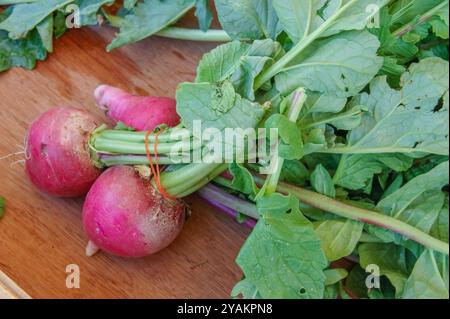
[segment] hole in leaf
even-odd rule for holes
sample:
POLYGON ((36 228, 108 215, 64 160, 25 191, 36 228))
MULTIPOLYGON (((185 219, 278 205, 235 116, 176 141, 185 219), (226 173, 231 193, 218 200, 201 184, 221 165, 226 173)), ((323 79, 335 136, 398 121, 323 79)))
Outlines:
POLYGON ((349 92, 350 91, 349 87, 346 87, 344 88, 345 92, 349 92))
POLYGON ((346 78, 347 77, 343 74, 341 74, 341 77, 344 81, 346 78))
POLYGON ((421 108, 422 107, 418 106, 414 108, 417 110, 420 110, 421 108))
POLYGON ((433 112, 438 112, 442 110, 444 105, 444 97, 441 97, 439 100, 439 101, 435 108, 434 108, 433 112))
POLYGON ((305 288, 301 288, 299 291, 300 294, 303 295, 306 293, 306 289, 305 288))

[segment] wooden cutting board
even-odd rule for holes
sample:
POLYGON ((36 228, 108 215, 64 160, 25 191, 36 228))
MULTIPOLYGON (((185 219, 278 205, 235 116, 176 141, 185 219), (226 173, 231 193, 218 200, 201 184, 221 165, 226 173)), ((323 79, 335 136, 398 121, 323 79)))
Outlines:
MULTIPOLYGON (((56 199, 39 192, 27 180, 20 162, 24 155, 18 154, 0 161, 0 195, 6 198, 7 206, 4 218, 0 220, 0 269, 10 278, 9 287, 14 282, 33 298, 228 298, 233 285, 242 278, 242 274, 234 261, 241 246, 249 233, 248 229, 218 212, 195 197, 186 200, 192 207, 193 213, 182 234, 169 248, 156 255, 138 260, 126 260, 101 253, 91 258, 84 255, 87 238, 83 232, 80 215, 83 199, 56 199), (80 288, 67 289, 66 282, 68 274, 65 269, 70 265, 77 265, 80 270, 80 288)), ((109 53, 105 52, 105 46, 114 37, 114 31, 106 28, 98 28, 73 30, 55 43, 55 53, 46 61, 40 63, 34 71, 16 69, 0 74, 0 156, 20 152, 23 148, 24 138, 28 124, 41 113, 55 106, 69 105, 82 108, 92 113, 101 121, 107 120, 96 107, 91 93, 98 84, 106 83, 140 94, 173 96, 178 83, 194 79, 197 64, 202 55, 217 45, 165 39, 154 37, 109 53)))

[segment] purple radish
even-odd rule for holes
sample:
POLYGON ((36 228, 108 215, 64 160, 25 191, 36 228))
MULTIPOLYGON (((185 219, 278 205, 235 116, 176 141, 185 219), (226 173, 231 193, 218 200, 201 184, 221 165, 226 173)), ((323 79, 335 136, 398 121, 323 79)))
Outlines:
POLYGON ((115 123, 122 122, 127 126, 135 129, 139 131, 152 131, 161 124, 165 124, 169 127, 174 127, 180 123, 180 118, 176 111, 176 101, 170 98, 164 97, 138 96, 132 95, 120 89, 107 85, 99 85, 94 93, 95 98, 99 107, 106 111, 107 116, 111 118, 115 123))
POLYGON ((186 207, 183 202, 177 200, 173 201, 165 198, 156 190, 149 179, 142 176, 135 168, 127 166, 115 166, 105 171, 96 181, 87 195, 83 210, 83 224, 86 232, 91 242, 88 246, 87 254, 91 256, 96 247, 111 254, 123 257, 139 258, 156 253, 169 245, 177 238, 183 227, 186 215, 186 207))

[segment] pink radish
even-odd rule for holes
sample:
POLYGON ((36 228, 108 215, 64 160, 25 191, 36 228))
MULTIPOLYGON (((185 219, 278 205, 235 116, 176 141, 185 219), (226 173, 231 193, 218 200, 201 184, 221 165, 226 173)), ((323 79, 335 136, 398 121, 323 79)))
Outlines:
POLYGON ((88 194, 83 209, 83 222, 85 230, 91 242, 88 248, 88 255, 92 254, 91 250, 96 247, 109 253, 119 256, 137 258, 156 253, 174 241, 181 231, 185 221, 185 205, 180 201, 171 201, 164 198, 151 184, 148 178, 143 178, 135 168, 127 166, 116 166, 110 168, 101 175, 94 184, 88 194))
POLYGON ((130 127, 140 131, 153 131, 158 125, 165 124, 170 127, 174 127, 180 123, 180 118, 176 111, 176 100, 165 97, 135 96, 117 88, 106 85, 100 85, 94 92, 95 98, 100 108, 106 110, 108 116, 116 123, 121 122, 130 127))
POLYGON ((31 124, 27 137, 25 170, 31 181, 41 190, 50 194, 65 197, 74 197, 84 195, 89 189, 99 175, 101 170, 97 169, 91 160, 88 144, 90 134, 97 126, 93 117, 83 111, 69 107, 58 107, 44 113, 31 124))

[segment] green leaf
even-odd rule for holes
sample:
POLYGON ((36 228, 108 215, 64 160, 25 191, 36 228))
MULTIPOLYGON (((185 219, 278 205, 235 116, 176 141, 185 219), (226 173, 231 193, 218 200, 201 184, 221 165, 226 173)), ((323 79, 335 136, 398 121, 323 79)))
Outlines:
POLYGON ((264 202, 258 202, 258 210, 262 213, 262 217, 242 248, 237 258, 237 262, 242 269, 246 278, 253 283, 263 298, 322 298, 324 291, 325 276, 323 270, 327 265, 327 261, 320 247, 320 241, 315 233, 311 223, 300 213, 297 200, 291 196, 285 197, 279 194, 275 194, 270 196, 261 198, 264 202))
POLYGON ((266 129, 277 128, 281 141, 278 147, 278 152, 280 157, 286 159, 291 160, 300 159, 303 154, 303 147, 302 138, 300 132, 297 128, 296 123, 289 120, 286 116, 279 114, 274 114, 266 121, 265 125, 266 129))
POLYGON ((36 28, 41 38, 43 45, 46 49, 49 52, 53 52, 53 41, 54 23, 53 25, 54 20, 53 16, 49 15, 48 17, 44 19, 41 23, 38 24, 36 28))
POLYGON ((402 298, 407 299, 449 299, 448 285, 448 257, 434 252, 430 250, 425 250, 415 265, 410 276, 407 281, 403 293, 402 298), (446 283, 444 278, 446 278, 447 282, 446 283))
POLYGON ((338 113, 342 111, 345 107, 347 103, 347 98, 343 97, 339 97, 331 95, 327 95, 316 92, 307 92, 308 97, 302 110, 300 117, 301 121, 305 121, 308 116, 314 113, 338 113))
MULTIPOLYGON (((177 90, 177 111, 186 127, 193 130, 193 121, 202 120, 202 128, 216 128, 222 131, 228 128, 240 128, 244 130, 248 128, 256 128, 266 112, 259 104, 251 102, 235 94, 233 98, 226 97, 227 104, 223 100, 219 109, 217 104, 217 97, 225 94, 224 93, 222 84, 198 83, 200 84, 190 83, 182 83, 177 90), (212 106, 214 99, 216 104, 212 106)), ((230 88, 228 85, 225 90, 229 92, 230 88)), ((225 96, 229 96, 231 94, 226 92, 225 96)))
POLYGON ((448 243, 449 241, 449 199, 448 194, 445 199, 444 205, 443 205, 441 210, 434 224, 431 229, 430 233, 432 236, 448 243))
MULTIPOLYGON (((417 176, 395 192, 381 200, 377 205, 376 210, 403 221, 427 233, 439 235, 438 239, 445 240, 448 233, 445 229, 448 225, 448 212, 444 212, 448 207, 448 195, 441 191, 442 187, 448 184, 449 179, 448 175, 449 167, 449 162, 444 162, 427 173, 417 176)), ((367 231, 385 242, 393 242, 399 245, 403 245, 412 251, 422 251, 423 247, 417 244, 411 240, 389 230, 372 227, 367 227, 367 231)))
POLYGON ((151 0, 146 0, 143 2, 139 2, 132 13, 129 14, 125 17, 119 33, 113 41, 107 48, 108 52, 112 50, 130 43, 139 41, 156 33, 174 23, 195 5, 195 0, 173 0, 169 1, 151 0))
POLYGON ((272 4, 272 0, 215 0, 216 7, 218 14, 219 20, 223 28, 229 35, 232 39, 241 40, 254 40, 268 38, 276 39, 280 31, 278 18, 272 4))
POLYGON ((335 284, 346 278, 348 275, 348 274, 347 270, 341 268, 337 268, 335 269, 327 269, 324 271, 325 277, 326 275, 325 285, 328 286, 335 284))
POLYGON ((448 27, 449 25, 449 5, 447 2, 447 5, 440 9, 440 10, 437 14, 445 23, 448 27))
POLYGON ((254 87, 254 80, 265 68, 273 62, 274 58, 281 54, 282 50, 279 44, 269 39, 264 40, 259 40, 255 41, 250 45, 236 41, 222 45, 205 54, 198 67, 196 82, 209 82, 211 83, 223 81, 229 78, 238 93, 242 96, 250 100, 255 100, 254 87))
MULTIPOLYGON (((35 67, 37 60, 44 60, 47 56, 47 51, 43 45, 41 38, 37 30, 34 30, 28 34, 26 38, 18 40, 13 40, 8 37, 8 32, 0 30, 0 73, 14 67, 22 67, 28 69, 32 69, 35 67)), ((10 10, 6 10, 0 13, 0 22, 6 18, 10 10)))
POLYGON ((323 29, 322 37, 333 35, 343 31, 364 29, 377 12, 369 9, 375 7, 381 8, 388 1, 380 0, 360 0, 356 1, 324 0, 305 0, 301 1, 295 0, 274 0, 273 4, 282 24, 284 29, 295 43, 298 42, 319 29, 323 29))
POLYGON ((205 32, 209 29, 213 20, 213 14, 210 5, 210 1, 208 0, 196 0, 196 8, 195 15, 197 18, 199 22, 200 29, 205 32))
POLYGON ((338 168, 333 178, 334 184, 353 190, 363 189, 370 184, 375 174, 380 174, 384 169, 388 168, 399 172, 403 172, 409 169, 413 163, 413 159, 402 154, 389 154, 363 155, 358 154, 354 155, 343 155, 338 168))
POLYGON ((371 299, 384 299, 382 300, 389 299, 395 299, 395 289, 386 277, 382 276, 380 279, 380 287, 379 289, 375 288, 369 290, 368 293, 368 297, 371 299))
POLYGON ((136 5, 138 1, 139 0, 124 0, 124 7, 128 10, 132 10, 136 5))
POLYGON ((366 268, 370 265, 375 265, 379 267, 380 275, 383 275, 387 277, 395 288, 397 297, 402 295, 403 291, 411 270, 411 261, 412 255, 406 248, 392 244, 365 243, 359 246, 360 263, 363 268, 366 268))
POLYGON ((425 1, 421 0, 402 0, 397 2, 393 4, 391 11, 393 16, 393 20, 394 28, 399 25, 404 25, 412 21, 425 13, 436 6, 442 3, 442 0, 429 0, 425 1))
POLYGON ((237 41, 233 41, 219 46, 211 51, 205 54, 201 60, 197 69, 196 83, 206 82, 213 83, 223 81, 231 76, 236 70, 239 67, 242 57, 248 55, 251 45, 237 41))
POLYGON ((261 299, 261 297, 258 292, 255 286, 249 280, 245 279, 236 284, 231 293, 231 297, 235 299, 237 299, 241 296, 245 299, 261 299))
POLYGON ((258 188, 255 183, 252 174, 246 168, 241 165, 236 163, 232 163, 229 167, 230 172, 234 177, 232 181, 231 186, 233 189, 238 190, 243 193, 249 195, 255 196, 259 192, 258 188))
POLYGON ((439 19, 432 19, 432 20, 428 22, 431 24, 433 31, 436 35, 437 36, 443 39, 449 39, 449 26, 443 20, 439 19))
POLYGON ((339 285, 341 284, 337 283, 339 284, 330 285, 325 287, 323 299, 327 299, 332 300, 338 299, 339 295, 339 285))
POLYGON ((294 185, 301 186, 305 186, 310 177, 309 171, 302 162, 295 160, 285 160, 280 176, 280 180, 285 181, 294 185))
POLYGON ((352 293, 351 294, 352 297, 361 298, 368 298, 368 289, 366 285, 366 280, 369 274, 363 269, 359 265, 355 265, 350 272, 347 277, 345 281, 345 288, 344 292, 352 293))
POLYGON ((380 201, 376 208, 390 216, 403 221, 422 230, 423 231, 429 233, 433 225, 438 217, 441 210, 445 204, 445 196, 441 189, 450 182, 448 177, 449 167, 449 161, 441 164, 426 174, 421 175, 415 178, 397 191, 380 201))
POLYGON ((326 169, 320 164, 318 165, 317 165, 315 169, 311 175, 311 183, 314 188, 317 192, 333 198, 336 196, 336 193, 333 181, 330 175, 326 169))
POLYGON ((57 39, 61 37, 67 30, 66 19, 66 17, 64 13, 60 11, 56 11, 54 14, 54 37, 57 39))
POLYGON ((405 176, 406 181, 410 181, 416 177, 420 175, 428 173, 431 170, 439 165, 448 161, 449 161, 449 156, 434 155, 430 155, 420 160, 415 160, 415 165, 404 174, 405 176))
POLYGON ((79 5, 79 11, 80 23, 82 26, 89 25, 97 25, 98 21, 97 16, 98 12, 103 5, 110 5, 114 3, 114 0, 77 0, 77 5, 79 5))
POLYGON ((428 58, 417 64, 413 64, 408 72, 402 76, 402 91, 392 90, 386 82, 386 77, 378 77, 373 80, 370 86, 370 94, 363 93, 357 97, 357 103, 368 107, 370 111, 363 115, 363 120, 360 126, 352 130, 348 136, 348 146, 335 148, 334 152, 351 153, 406 153, 415 155, 419 153, 448 154, 448 125, 449 111, 446 106, 436 110, 436 106, 448 90, 448 78, 449 66, 448 62, 438 58, 428 58))
POLYGON ((280 19, 280 21, 286 31, 294 43, 296 43, 303 39, 312 32, 316 30, 334 13, 339 9, 339 1, 315 0, 306 0, 302 1, 294 0, 274 0, 273 5, 280 19))
POLYGON ((299 87, 304 87, 312 91, 321 92, 331 96, 346 97, 353 96, 362 90, 373 78, 381 67, 383 62, 382 58, 377 56, 377 51, 379 47, 379 43, 378 39, 367 31, 348 31, 329 38, 317 41, 310 46, 295 62, 284 69, 275 77, 277 89, 283 93, 288 93, 299 87))
POLYGON ((339 220, 328 220, 323 222, 320 222, 316 228, 316 232, 319 236, 321 240, 321 245, 326 256, 329 261, 335 261, 352 254, 362 234, 364 224, 356 221, 350 220, 343 221, 339 220))
POLYGON ((325 124, 331 125, 339 130, 350 130, 360 125, 361 121, 362 114, 364 111, 364 107, 360 105, 354 105, 349 104, 342 112, 338 113, 312 113, 308 116, 301 119, 298 125, 301 129, 308 129, 314 127, 319 127, 325 124))
POLYGON ((0 28, 9 32, 9 37, 12 39, 18 39, 23 38, 40 23, 46 19, 50 15, 57 10, 61 9, 68 4, 75 0, 48 0, 31 3, 18 4, 14 6, 11 15, 9 15, 7 19, 0 23, 0 28))
POLYGON ((398 174, 396 177, 392 182, 386 189, 383 194, 381 199, 383 199, 389 196, 395 192, 400 189, 403 184, 404 180, 403 175, 398 174))
POLYGON ((254 41, 246 55, 241 57, 239 65, 231 77, 231 80, 237 92, 248 99, 253 100, 255 99, 254 85, 255 79, 262 71, 273 63, 276 58, 280 57, 284 53, 280 45, 280 44, 270 39, 258 40, 254 41))

